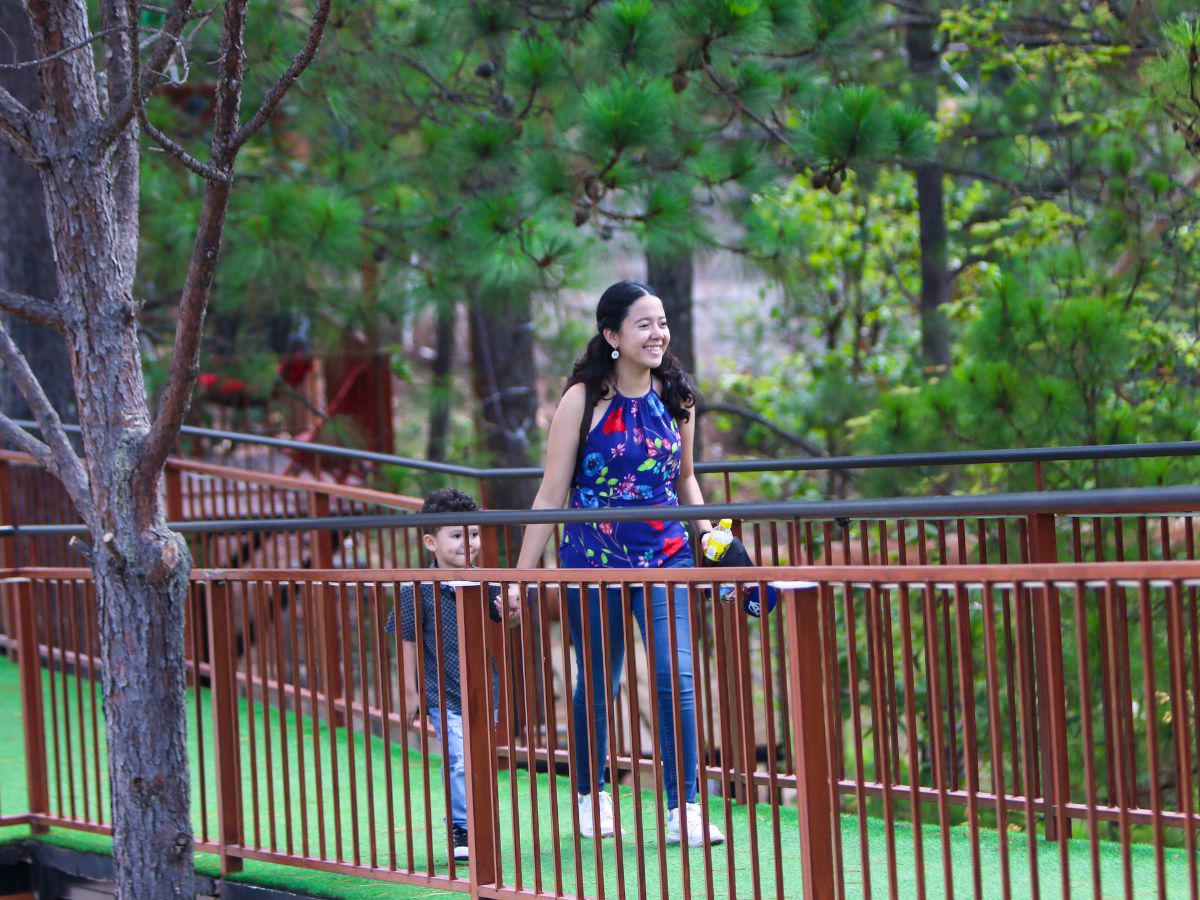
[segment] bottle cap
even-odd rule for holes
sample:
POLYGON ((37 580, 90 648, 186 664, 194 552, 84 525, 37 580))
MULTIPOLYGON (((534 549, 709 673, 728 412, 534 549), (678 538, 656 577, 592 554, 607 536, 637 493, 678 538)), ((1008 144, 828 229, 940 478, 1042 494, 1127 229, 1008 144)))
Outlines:
POLYGON ((718 527, 727 530, 731 529, 732 525, 732 519, 728 518, 723 518, 718 522, 718 527))

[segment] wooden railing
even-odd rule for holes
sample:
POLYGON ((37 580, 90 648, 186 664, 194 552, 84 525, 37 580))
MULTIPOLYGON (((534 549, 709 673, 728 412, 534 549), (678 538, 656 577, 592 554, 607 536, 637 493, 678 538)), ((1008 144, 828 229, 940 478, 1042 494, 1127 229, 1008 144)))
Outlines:
MULTIPOLYGON (((474 569, 452 594, 460 634, 472 858, 470 866, 448 864, 447 785, 440 748, 426 728, 415 728, 400 682, 398 644, 383 627, 399 590, 438 576, 429 570, 196 570, 188 607, 192 764, 198 848, 221 854, 228 872, 256 859, 495 897, 633 895, 680 883, 686 895, 823 896, 1030 893, 1032 883, 1054 894, 1197 896, 1197 684, 1200 566, 1178 562, 912 566, 786 566, 775 570, 527 571, 515 584, 527 599, 515 628, 489 620, 485 598, 515 582, 512 570, 474 569), (691 667, 704 816, 726 833, 726 844, 685 849, 665 843, 664 750, 658 729, 637 729, 644 687, 663 675, 656 645, 691 667), (587 649, 610 660, 619 637, 630 650, 618 692, 606 699, 609 741, 573 724, 568 696, 576 675, 564 626, 571 592, 594 587, 620 606, 620 630, 583 636, 587 649), (620 839, 583 839, 574 797, 579 749, 613 774, 620 839), (669 635, 640 644, 632 604, 655 585, 664 587, 669 635), (780 604, 764 618, 747 616, 738 592, 775 586, 780 604), (757 721, 768 737, 753 760, 742 755, 757 721), (260 639, 240 653, 236 639, 255 621, 260 639), (687 635, 672 614, 681 604, 689 610, 687 635)), ((0 821, 106 832, 109 820, 94 599, 86 569, 2 571, 5 598, 16 622, 27 797, 0 797, 0 821)), ((677 747, 684 693, 677 666, 667 665, 677 747)))

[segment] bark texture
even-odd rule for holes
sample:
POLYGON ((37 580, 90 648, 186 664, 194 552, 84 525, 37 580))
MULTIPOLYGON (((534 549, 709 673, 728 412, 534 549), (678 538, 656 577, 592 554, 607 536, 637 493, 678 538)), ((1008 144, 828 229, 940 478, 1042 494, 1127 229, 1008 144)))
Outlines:
MULTIPOLYGON (((0 217, 0 287, 35 297, 56 297, 55 269, 45 217, 42 186, 37 173, 0 142, 0 175, 4 212, 0 217)), ((66 345, 56 331, 7 315, 5 325, 19 348, 23 351, 49 399, 65 421, 76 422, 75 401, 66 345)), ((0 43, 0 62, 12 62, 34 58, 35 52, 28 16, 16 3, 0 3, 0 32, 7 34, 12 43, 0 43)), ((0 70, 0 84, 32 111, 40 107, 40 89, 36 69, 0 70)), ((0 412, 16 419, 29 419, 32 411, 6 371, 0 370, 0 412)))
POLYGON ((658 291, 664 305, 671 333, 670 351, 680 359, 688 371, 695 375, 696 369, 693 305, 694 277, 694 263, 691 251, 666 252, 646 250, 647 283, 658 291))
MULTIPOLYGON (((681 360, 685 369, 697 379, 694 321, 694 257, 690 250, 683 249, 672 252, 646 250, 647 283, 659 292, 659 297, 663 302, 671 334, 670 351, 681 360)), ((703 450, 703 430, 697 426, 694 434, 693 455, 697 461, 701 458, 703 450)))
MULTIPOLYGON (((133 291, 134 268, 124 242, 120 180, 114 169, 121 154, 41 170, 55 259, 58 296, 68 299, 70 365, 79 404, 85 458, 89 460, 95 585, 100 609, 100 631, 117 884, 123 897, 185 897, 191 884, 193 851, 185 729, 183 612, 190 561, 180 538, 166 530, 161 513, 151 527, 141 527, 133 513, 139 494, 161 498, 156 479, 149 484, 134 478, 135 465, 151 422, 138 349, 133 291)), ((100 106, 91 54, 71 54, 59 65, 41 68, 44 103, 51 114, 50 142, 58 146, 78 145, 81 130, 99 118, 100 106)), ((46 33, 55 25, 67 45, 87 36, 85 11, 64 5, 45 15, 46 33)))
MULTIPOLYGON (((483 448, 488 452, 491 465, 501 467, 523 467, 536 465, 533 437, 536 432, 537 397, 533 339, 532 299, 526 292, 491 292, 477 290, 471 300, 471 334, 475 391, 478 405, 478 420, 483 448)), ((532 479, 492 479, 484 485, 485 503, 489 508, 526 509, 530 507, 537 487, 532 479)))
POLYGON ((62 295, 80 298, 91 327, 73 330, 70 336, 71 367, 79 396, 85 456, 89 459, 94 515, 94 573, 99 606, 105 706, 117 880, 123 897, 185 897, 193 872, 185 725, 183 608, 190 561, 182 541, 164 527, 159 490, 133 478, 138 450, 149 429, 147 399, 137 347, 133 313, 132 273, 120 264, 116 253, 104 253, 102 247, 114 248, 118 241, 111 184, 104 166, 91 166, 66 177, 50 177, 47 191, 62 295), (156 525, 143 529, 133 514, 138 493, 151 493, 160 512, 156 525))
POLYGON ((435 356, 432 365, 432 375, 427 448, 427 459, 432 460, 444 460, 446 456, 449 427, 452 388, 451 375, 454 352, 455 305, 448 301, 442 301, 437 304, 436 316, 435 356))
MULTIPOLYGON (((941 163, 935 160, 917 165, 916 176, 918 199, 921 276, 920 312, 923 359, 928 372, 939 373, 947 371, 951 363, 949 326, 943 307, 950 299, 951 280, 947 264, 947 230, 944 207, 943 170, 941 163)), ((908 25, 906 33, 906 45, 910 69, 914 76, 913 86, 918 104, 930 117, 937 117, 937 77, 938 53, 934 46, 935 26, 927 24, 908 25)))

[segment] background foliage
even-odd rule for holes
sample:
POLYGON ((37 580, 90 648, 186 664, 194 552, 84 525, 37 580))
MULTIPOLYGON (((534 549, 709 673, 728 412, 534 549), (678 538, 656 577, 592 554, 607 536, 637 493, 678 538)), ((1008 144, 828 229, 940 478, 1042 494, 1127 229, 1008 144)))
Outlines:
MULTIPOLYGON (((849 2, 842 0, 732 0, 416 3, 376 0, 342 8, 319 66, 242 169, 215 300, 207 354, 267 397, 277 357, 291 345, 331 351, 356 333, 391 351, 396 372, 409 382, 398 451, 418 455, 429 427, 417 410, 449 407, 451 452, 460 458, 489 459, 478 429, 486 419, 463 356, 448 381, 432 378, 418 351, 423 327, 442 310, 465 346, 466 316, 481 308, 483 330, 508 317, 527 323, 537 353, 513 366, 540 366, 539 395, 550 402, 590 324, 563 304, 572 289, 601 282, 614 257, 656 253, 734 257, 748 287, 717 308, 695 308, 737 337, 699 367, 707 396, 746 407, 778 427, 772 431, 743 417, 710 412, 710 453, 795 454, 799 445, 832 454, 1189 439, 1195 436, 1197 175, 1196 24, 1181 3, 849 2), (945 321, 949 365, 930 357, 927 330, 945 321), (940 184, 941 241, 928 239, 930 184, 940 184), (925 300, 937 282, 946 285, 944 301, 925 300), (919 63, 922 34, 933 62, 919 63)), ((145 167, 142 289, 149 309, 171 307, 155 288, 177 266, 199 186, 168 160, 152 157, 145 167)), ((848 482, 746 480, 744 492, 797 495, 1031 487, 1031 471, 876 474, 848 482)), ((1183 463, 1149 462, 1048 467, 1049 487, 1194 479, 1183 463)), ((296 48, 303 17, 283 3, 250 38, 282 61, 296 48)), ((154 118, 201 141, 207 109, 203 97, 157 99, 154 118)), ((520 437, 535 460, 541 431, 524 426, 520 437)), ((165 342, 152 323, 145 334, 151 361, 165 342)))

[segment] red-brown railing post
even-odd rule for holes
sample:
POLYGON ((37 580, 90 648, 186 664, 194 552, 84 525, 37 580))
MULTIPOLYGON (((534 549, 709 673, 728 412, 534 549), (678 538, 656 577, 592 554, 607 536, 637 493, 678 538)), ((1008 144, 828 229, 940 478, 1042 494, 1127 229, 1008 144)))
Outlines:
POLYGON ((732 604, 714 598, 714 638, 721 721, 720 758, 723 778, 732 782, 734 802, 747 802, 747 779, 743 777, 745 770, 743 765, 744 749, 742 738, 741 718, 738 714, 742 700, 739 688, 735 633, 736 627, 732 604))
MULTIPOLYGON (((6 460, 0 458, 0 520, 0 524, 11 526, 16 524, 12 506, 10 463, 6 460)), ((17 653, 16 642, 16 620, 14 592, 8 593, 3 611, 5 633, 10 640, 7 647, 7 659, 15 662, 17 653)), ((7 567, 16 567, 16 540, 11 536, 0 537, 0 565, 7 567)))
POLYGON ((480 565, 485 568, 500 568, 500 550, 501 538, 500 534, 503 526, 483 525, 480 529, 480 565))
POLYGON ((184 522, 183 488, 181 471, 169 460, 166 466, 164 475, 166 492, 166 512, 168 522, 184 522))
MULTIPOLYGON (((746 615, 739 614, 737 603, 731 603, 727 608, 729 614, 728 620, 733 626, 730 635, 732 648, 731 657, 735 667, 735 677, 732 685, 734 710, 742 710, 742 715, 735 720, 740 722, 739 752, 742 760, 743 772, 743 786, 740 792, 742 802, 753 804, 757 802, 755 778, 758 762, 757 739, 753 714, 753 689, 751 671, 749 629, 746 615)), ((747 586, 741 584, 741 590, 745 590, 747 586)))
MULTIPOLYGON (((485 525, 480 528, 481 547, 480 552, 480 564, 486 568, 500 568, 500 549, 504 526, 485 525)), ((502 694, 496 698, 496 710, 495 735, 498 745, 508 745, 510 699, 502 694)), ((500 659, 503 637, 502 633, 488 630, 487 647, 494 657, 500 659)), ((482 494, 486 499, 487 493, 486 487, 481 487, 482 494)), ((507 564, 511 567, 514 561, 508 559, 507 564)), ((519 648, 514 648, 514 653, 520 653, 519 648)))
MULTIPOLYGON (((11 526, 16 524, 13 511, 10 463, 6 460, 0 459, 0 520, 0 524, 11 526)), ((13 567, 17 565, 15 554, 15 539, 11 536, 0 538, 0 564, 6 567, 13 567)))
POLYGON ((478 897, 480 886, 497 884, 501 870, 497 828, 498 824, 493 792, 496 775, 496 761, 491 751, 489 731, 493 727, 487 698, 491 667, 490 656, 486 653, 470 652, 470 648, 483 646, 488 620, 485 604, 487 600, 481 585, 473 582, 455 582, 460 655, 461 697, 466 780, 468 827, 470 845, 469 870, 472 897, 478 897))
MULTIPOLYGON (((486 568, 500 568, 500 550, 504 540, 504 531, 507 526, 485 525, 480 527, 481 548, 480 553, 480 564, 486 568)), ((510 730, 509 720, 511 701, 502 690, 495 700, 496 705, 494 727, 496 746, 508 747, 510 730)), ((489 629, 486 647, 495 659, 502 659, 504 633, 489 629)), ((479 493, 482 509, 494 509, 492 498, 492 480, 479 478, 479 493)), ((515 559, 505 560, 508 567, 515 566, 515 559)), ((532 740, 532 736, 528 736, 526 740, 532 740)))
POLYGON ((788 638, 788 659, 793 748, 797 782, 797 801, 803 893, 806 900, 825 900, 836 895, 833 851, 833 815, 830 786, 833 775, 828 752, 822 678, 820 607, 816 585, 792 582, 779 584, 788 638))
MULTIPOLYGON (((318 619, 320 636, 325 652, 324 659, 328 661, 322 674, 322 682, 325 693, 335 704, 342 698, 343 690, 341 668, 336 662, 341 658, 339 640, 339 618, 336 594, 330 583, 319 585, 317 592, 320 606, 318 619)), ((313 567, 319 570, 333 569, 333 534, 329 528, 313 530, 311 534, 311 555, 313 567)), ((330 495, 316 491, 310 493, 312 513, 313 517, 324 518, 331 516, 330 495)), ((335 712, 335 721, 329 725, 343 724, 348 710, 335 712)))
MULTIPOLYGON (((7 581, 16 593, 15 605, 20 687, 22 709, 27 788, 29 812, 34 815, 45 815, 49 813, 49 792, 46 753, 44 709, 42 691, 42 670, 37 630, 37 620, 31 581, 25 577, 7 581)), ((33 833, 44 833, 49 829, 44 824, 32 823, 33 833)))
MULTIPOLYGON (((724 617, 723 638, 727 643, 725 658, 727 668, 725 676, 730 711, 741 711, 741 716, 734 712, 731 721, 737 744, 731 751, 735 760, 735 800, 744 803, 754 803, 758 799, 754 777, 757 770, 757 740, 752 712, 753 697, 750 670, 750 653, 749 630, 746 617, 738 613, 738 602, 724 603, 724 617)), ((742 522, 734 523, 733 532, 742 541, 742 522)), ((730 484, 726 477, 726 494, 730 496, 730 484)))
POLYGON ((227 846, 243 846, 241 781, 238 762, 239 745, 236 732, 237 696, 236 661, 234 657, 233 622, 228 581, 215 581, 206 583, 209 654, 212 674, 211 697, 218 807, 218 834, 222 875, 240 872, 243 867, 243 859, 228 854, 227 846))
MULTIPOLYGON (((1046 802, 1044 821, 1046 841, 1057 840, 1059 820, 1056 804, 1068 802, 1069 768, 1065 744, 1058 736, 1066 736, 1064 688, 1062 681, 1063 644, 1059 596, 1053 584, 1047 583, 1046 588, 1034 589, 1030 595, 1038 608, 1033 609, 1032 623, 1036 672, 1039 743, 1042 757, 1043 798, 1046 802)), ((1052 563, 1058 562, 1056 526, 1056 516, 1052 513, 1037 513, 1027 517, 1030 563, 1052 563)), ((1070 832, 1070 819, 1062 817, 1068 836, 1070 832)))

